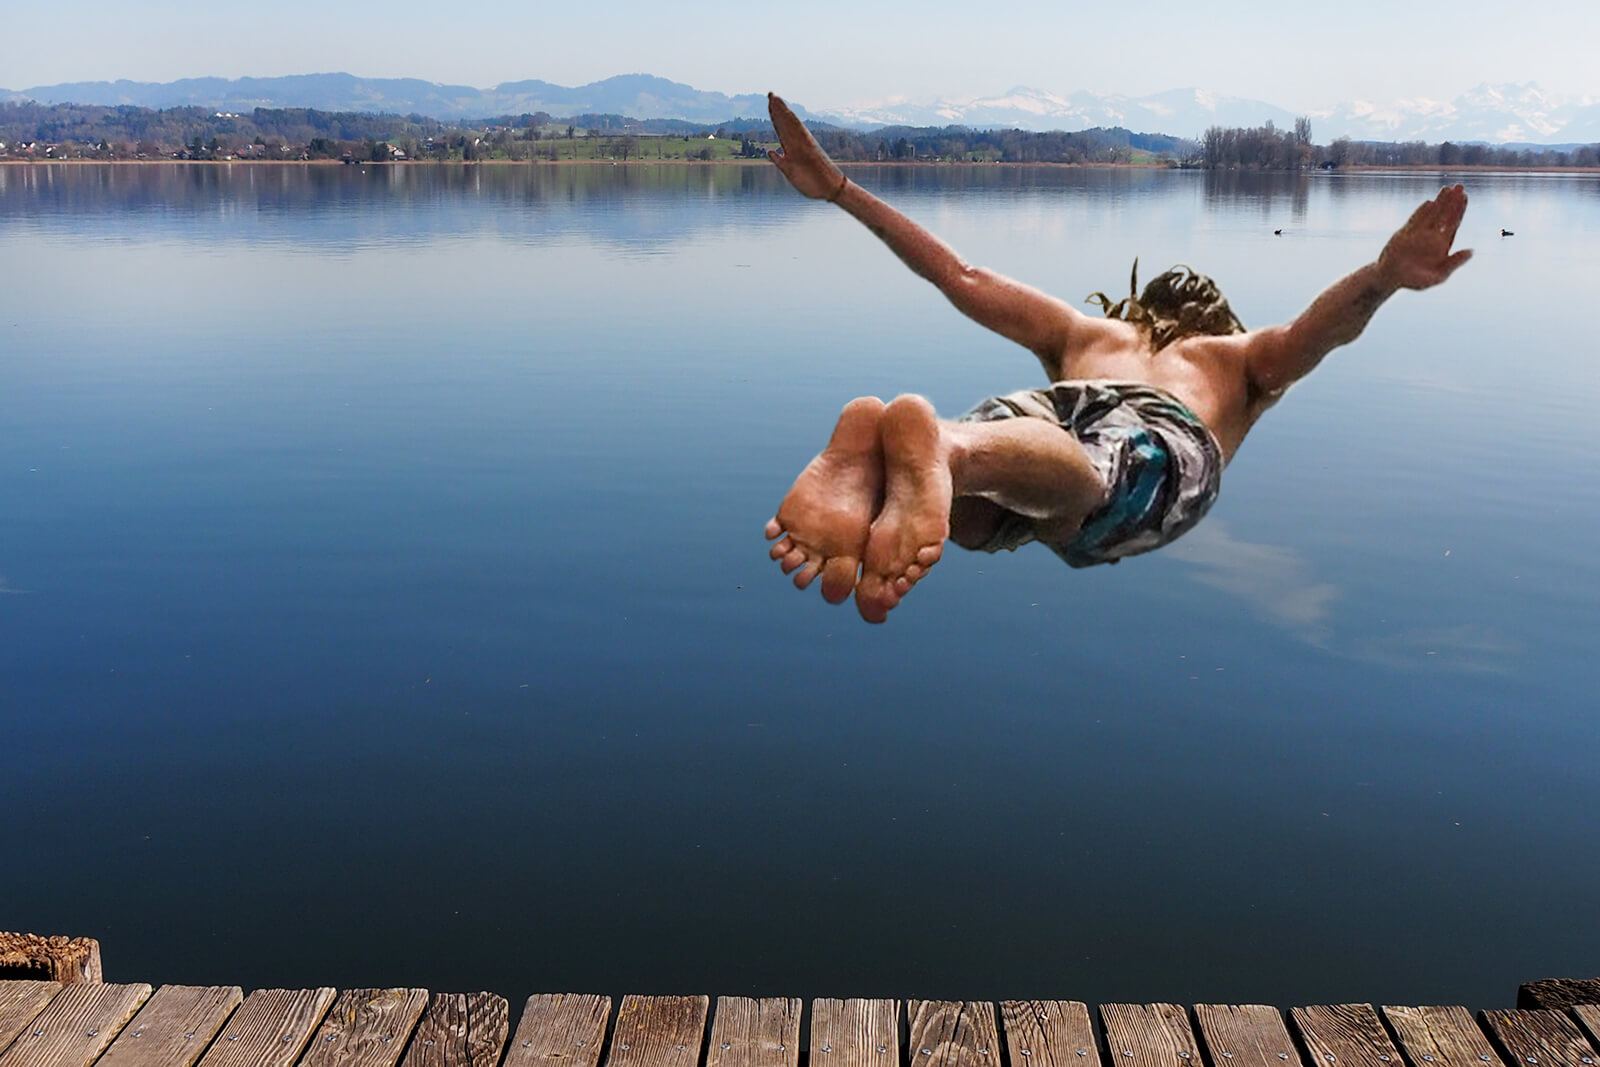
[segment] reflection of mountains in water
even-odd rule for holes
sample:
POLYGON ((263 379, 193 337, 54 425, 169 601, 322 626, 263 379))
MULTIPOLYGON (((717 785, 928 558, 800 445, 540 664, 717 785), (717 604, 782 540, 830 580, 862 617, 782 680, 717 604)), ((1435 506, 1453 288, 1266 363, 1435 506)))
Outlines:
MULTIPOLYGON (((75 220, 115 217, 129 211, 161 216, 168 231, 210 242, 244 242, 312 249, 324 253, 342 246, 397 245, 485 235, 527 244, 582 239, 646 250, 663 248, 712 227, 772 227, 823 209, 796 195, 765 160, 746 164, 503 165, 71 164, 0 166, 0 230, 23 226, 83 235, 75 220)), ((1057 196, 1117 201, 1163 194, 1175 183, 1200 182, 1207 210, 1236 210, 1241 203, 1256 203, 1264 217, 1277 219, 1286 207, 1295 226, 1303 222, 1312 183, 1326 183, 1337 198, 1346 194, 1349 176, 1231 171, 1177 172, 1164 169, 1036 166, 887 166, 850 166, 851 179, 906 208, 923 201, 979 196, 990 202, 1057 196)))
MULTIPOLYGON (((516 241, 546 242, 581 237, 636 247, 660 247, 712 226, 769 226, 792 218, 788 211, 818 210, 790 189, 775 168, 759 160, 750 164, 501 165, 67 164, 0 167, 0 228, 22 225, 47 228, 71 218, 61 231, 82 234, 81 219, 137 212, 162 215, 172 230, 211 241, 298 245, 324 252, 337 247, 490 235, 516 241)), ((852 166, 851 177, 896 202, 979 193, 1000 198, 1079 189, 1113 197, 1150 188, 1171 176, 1163 171, 1117 168, 852 166)))
POLYGON ((485 235, 535 242, 559 240, 578 232, 591 239, 651 244, 673 240, 728 216, 761 195, 793 197, 778 174, 763 162, 760 166, 716 166, 276 165, 230 164, 79 165, 0 167, 0 227, 22 224, 49 228, 54 220, 112 217, 130 211, 164 215, 173 229, 215 240, 300 245, 324 252, 339 245, 396 244, 485 235))

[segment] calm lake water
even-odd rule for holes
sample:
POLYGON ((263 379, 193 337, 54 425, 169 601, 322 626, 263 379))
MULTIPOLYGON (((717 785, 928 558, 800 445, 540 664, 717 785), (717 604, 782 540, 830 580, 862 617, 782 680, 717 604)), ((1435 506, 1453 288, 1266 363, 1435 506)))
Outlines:
MULTIPOLYGON (((407 985, 525 994, 552 990, 1126 1000, 1510 1004, 1521 980, 1595 973, 1600 960, 1599 425, 1595 280, 1600 277, 1600 176, 1471 175, 1463 240, 1478 256, 1441 290, 1402 294, 1263 420, 1232 465, 1210 518, 1172 548, 1114 567, 1072 572, 1039 546, 992 558, 954 550, 882 628, 792 589, 767 557, 761 526, 851 396, 923 392, 945 413, 1043 380, 1031 356, 965 320, 843 213, 797 197, 769 167, 331 168, 0 166, 0 716, 8 754, 0 781, 0 928, 99 936, 113 979, 264 986, 407 985)), ((1181 261, 1215 275, 1249 326, 1283 320, 1380 247, 1440 175, 1232 176, 1143 170, 860 169, 852 174, 984 264, 1074 300, 1181 261)))

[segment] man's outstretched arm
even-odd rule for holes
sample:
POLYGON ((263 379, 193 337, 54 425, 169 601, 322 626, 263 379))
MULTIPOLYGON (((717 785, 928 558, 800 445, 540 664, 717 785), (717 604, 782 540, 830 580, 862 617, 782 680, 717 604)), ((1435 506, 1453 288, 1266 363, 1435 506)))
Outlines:
POLYGON ((1424 202, 1388 242, 1377 261, 1360 268, 1333 284, 1290 324, 1258 331, 1247 356, 1249 376, 1258 393, 1273 397, 1310 372, 1330 350, 1357 338, 1380 306, 1400 288, 1425 289, 1440 284, 1471 257, 1471 250, 1449 251, 1467 206, 1467 197, 1461 185, 1442 189, 1437 197, 1424 202))
POLYGON ((890 206, 853 183, 828 158, 800 120, 778 96, 769 93, 769 110, 783 150, 769 153, 769 158, 802 195, 835 203, 867 226, 913 271, 935 285, 959 310, 984 326, 1032 350, 1048 365, 1060 356, 1072 333, 1094 321, 1059 299, 991 271, 970 266, 944 242, 890 206))

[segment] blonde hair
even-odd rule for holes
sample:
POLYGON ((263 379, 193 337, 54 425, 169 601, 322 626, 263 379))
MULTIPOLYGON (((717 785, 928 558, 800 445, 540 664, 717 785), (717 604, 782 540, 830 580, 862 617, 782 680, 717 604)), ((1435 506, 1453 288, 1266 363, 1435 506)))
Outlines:
POLYGON ((1223 335, 1247 332, 1212 279, 1180 264, 1150 280, 1141 295, 1136 296, 1138 263, 1135 258, 1128 297, 1114 303, 1102 291, 1091 294, 1085 302, 1098 304, 1105 315, 1131 323, 1148 332, 1153 350, 1157 351, 1181 337, 1206 334, 1223 335))

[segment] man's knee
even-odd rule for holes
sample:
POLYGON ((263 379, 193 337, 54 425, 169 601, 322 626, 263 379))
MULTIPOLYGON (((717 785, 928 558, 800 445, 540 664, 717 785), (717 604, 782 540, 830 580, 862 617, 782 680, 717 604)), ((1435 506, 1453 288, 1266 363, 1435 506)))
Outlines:
POLYGON ((1005 509, 990 501, 979 497, 966 496, 954 498, 951 506, 949 539, 962 548, 970 550, 980 550, 989 544, 1000 528, 1006 514, 1005 509))

